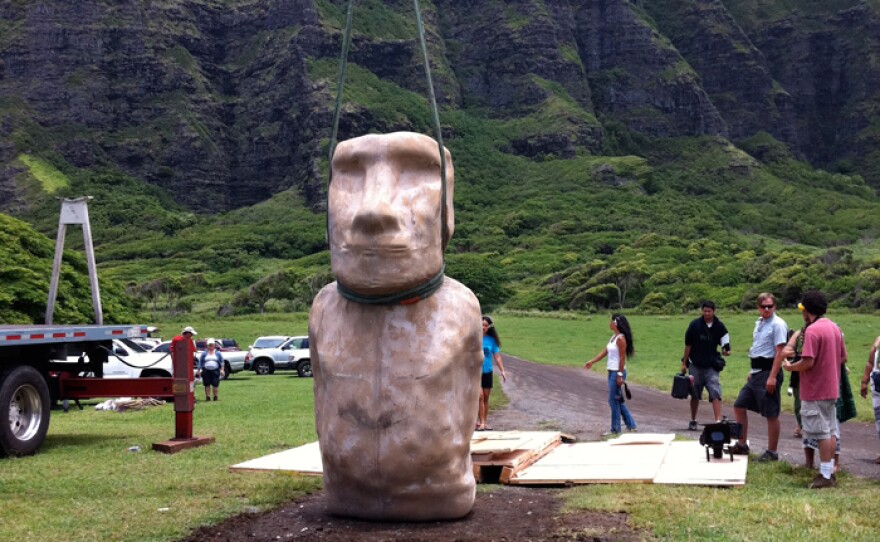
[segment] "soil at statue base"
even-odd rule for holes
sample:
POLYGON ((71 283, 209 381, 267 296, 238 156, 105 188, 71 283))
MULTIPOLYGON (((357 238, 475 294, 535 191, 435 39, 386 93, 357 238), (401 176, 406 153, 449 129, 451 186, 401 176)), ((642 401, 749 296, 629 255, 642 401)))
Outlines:
MULTIPOLYGON (((458 521, 413 523, 359 521, 330 516, 325 512, 324 494, 320 491, 266 512, 235 516, 213 526, 199 528, 181 542, 321 541, 416 542, 612 541, 652 540, 651 532, 633 529, 624 513, 563 510, 562 489, 498 485, 480 485, 474 508, 468 516, 458 521)), ((490 424, 497 430, 549 430, 562 431, 582 441, 595 440, 610 426, 606 379, 603 372, 589 372, 572 368, 542 366, 504 355, 504 363, 508 377, 502 388, 510 401, 505 409, 490 413, 490 424)), ((699 433, 688 431, 689 411, 688 401, 673 400, 667 393, 630 384, 634 397, 628 404, 641 432, 676 433, 696 439, 699 433)), ((877 432, 872 423, 848 422, 842 425, 842 468, 854 475, 880 479, 880 469, 873 462, 878 452, 877 432)), ((782 414, 782 434, 778 449, 781 460, 797 463, 804 457, 799 441, 790 435, 796 424, 792 415, 782 414)), ((753 452, 760 453, 766 445, 767 423, 758 415, 750 413, 749 438, 753 452)), ((738 390, 724 390, 723 414, 733 420, 731 401, 738 390)), ((702 402, 697 419, 701 422, 711 422, 711 406, 702 402)), ((871 408, 870 403, 857 398, 859 408, 871 408)))
POLYGON ((463 519, 455 521, 412 523, 359 521, 333 517, 326 514, 323 493, 318 492, 269 512, 236 516, 214 526, 201 528, 184 540, 192 542, 312 541, 417 542, 559 541, 642 540, 651 539, 648 533, 632 531, 624 514, 587 512, 566 513, 561 511, 560 489, 494 486, 490 492, 479 491, 473 511, 463 519))

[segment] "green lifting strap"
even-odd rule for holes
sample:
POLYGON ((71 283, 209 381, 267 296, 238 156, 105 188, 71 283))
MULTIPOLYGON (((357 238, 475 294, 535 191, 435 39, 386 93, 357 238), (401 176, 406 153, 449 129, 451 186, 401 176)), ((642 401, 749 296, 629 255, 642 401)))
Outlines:
POLYGON ((446 168, 443 141, 438 109, 436 101, 425 38, 425 32, 419 6, 419 0, 414 0, 414 8, 416 16, 419 36, 423 55, 426 77, 438 144, 439 149, 441 172, 441 257, 445 256, 443 254, 448 236, 447 213, 447 187, 446 168))
MULTIPOLYGON (((413 0, 420 43, 423 57, 429 95, 439 150, 441 174, 441 259, 445 262, 445 250, 449 232, 447 221, 447 180, 444 147, 438 109, 433 84, 425 38, 425 31, 418 0, 413 0)), ((337 288, 340 294, 347 299, 360 303, 386 305, 390 304, 411 303, 430 296, 442 285, 445 269, 445 263, 439 273, 420 286, 397 294, 378 296, 365 296, 352 291, 337 280, 337 288)), ((349 0, 346 16, 346 22, 341 53, 337 87, 337 93, 329 152, 330 173, 328 179, 328 198, 330 185, 332 181, 332 163, 337 144, 339 123, 347 60, 351 41, 353 0, 349 0)), ((329 242, 329 203, 328 201, 327 236, 329 242)))

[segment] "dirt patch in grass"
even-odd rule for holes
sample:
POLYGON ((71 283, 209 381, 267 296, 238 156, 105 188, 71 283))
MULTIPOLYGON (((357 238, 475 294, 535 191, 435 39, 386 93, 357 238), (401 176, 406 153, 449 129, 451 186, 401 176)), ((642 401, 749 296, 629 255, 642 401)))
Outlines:
POLYGON ((373 522, 352 520, 330 516, 325 512, 324 493, 318 492, 269 512, 236 516, 214 526, 200 528, 182 542, 242 542, 286 540, 305 541, 422 542, 487 541, 630 541, 651 539, 651 534, 629 528, 625 513, 563 512, 559 489, 495 486, 491 492, 478 492, 473 511, 463 519, 455 521, 415 523, 399 522, 373 522))

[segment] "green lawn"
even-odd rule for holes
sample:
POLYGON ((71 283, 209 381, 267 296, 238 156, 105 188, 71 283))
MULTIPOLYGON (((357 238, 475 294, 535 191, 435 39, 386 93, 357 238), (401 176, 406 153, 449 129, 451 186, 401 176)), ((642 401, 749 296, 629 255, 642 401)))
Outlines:
MULTIPOLYGON (((84 411, 54 412, 47 442, 36 456, 0 460, 0 540, 69 540, 170 541, 181 538, 193 529, 239 513, 270 508, 320 487, 320 479, 273 473, 229 473, 228 466, 315 440, 311 380, 280 372, 265 378, 242 372, 221 385, 221 401, 197 404, 194 418, 195 434, 216 437, 215 444, 173 455, 153 453, 149 445, 173 437, 174 417, 171 405, 126 413, 98 412, 89 404, 84 411), (140 446, 141 452, 127 452, 130 446, 140 446)), ((872 511, 880 493, 879 483, 842 475, 840 489, 816 493, 805 489, 810 473, 786 464, 751 464, 747 486, 740 489, 620 485, 576 487, 566 492, 568 507, 627 512, 634 527, 645 529, 661 540, 802 540, 808 527, 826 540, 871 540, 880 527, 880 517, 872 511)), ((600 350, 609 337, 608 316, 557 315, 552 317, 498 313, 496 321, 504 352, 545 363, 577 366, 600 350)), ((680 362, 684 329, 690 317, 632 316, 637 355, 631 362, 631 380, 666 390, 680 362)), ((232 336, 245 346, 262 334, 304 334, 308 322, 302 313, 251 318, 158 323, 168 339, 185 324, 194 326, 202 336, 232 336)), ((733 336, 734 354, 722 376, 729 400, 746 373, 746 351, 756 315, 721 313, 733 336)), ((879 333, 877 316, 832 313, 830 317, 842 325, 853 360, 853 379, 857 384, 871 340, 879 333)), ((859 398, 859 419, 870 419, 870 406, 859 398)), ((492 396, 494 409, 505 402, 499 387, 492 396)), ((783 314, 789 324, 796 324, 799 314, 783 314)))
MULTIPOLYGON (((320 487, 320 479, 270 473, 256 474, 230 473, 228 466, 316 440, 313 411, 312 379, 300 379, 288 372, 260 378, 252 374, 236 376, 222 383, 219 402, 197 402, 194 414, 194 435, 215 437, 216 443, 169 456, 151 451, 151 444, 174 438, 174 413, 171 405, 121 413, 94 410, 92 400, 82 410, 52 411, 48 438, 36 456, 0 460, 0 541, 46 540, 117 541, 174 540, 182 537, 194 528, 249 510, 264 509, 320 487), (141 452, 126 451, 133 446, 140 446, 141 452)), ((197 386, 197 398, 203 390, 197 386)))

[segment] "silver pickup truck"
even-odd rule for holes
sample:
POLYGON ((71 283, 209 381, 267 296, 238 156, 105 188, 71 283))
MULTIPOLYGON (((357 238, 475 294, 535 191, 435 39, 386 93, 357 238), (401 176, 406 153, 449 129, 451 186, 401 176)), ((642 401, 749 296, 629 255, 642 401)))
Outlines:
POLYGON ((296 370, 298 375, 302 377, 311 377, 312 373, 308 340, 308 336, 267 336, 258 338, 250 348, 245 359, 244 369, 252 369, 259 375, 273 374, 276 369, 285 369, 296 370))

